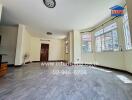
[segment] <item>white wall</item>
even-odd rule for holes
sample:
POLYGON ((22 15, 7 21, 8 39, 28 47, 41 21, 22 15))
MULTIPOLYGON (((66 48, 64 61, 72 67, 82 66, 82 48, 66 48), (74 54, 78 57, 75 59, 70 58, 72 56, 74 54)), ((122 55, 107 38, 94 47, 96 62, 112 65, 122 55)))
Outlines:
MULTIPOLYGON (((41 43, 48 44, 49 44, 49 61, 56 60, 64 60, 65 46, 65 41, 62 39, 63 40, 59 39, 48 39, 49 40, 51 41, 41 41, 39 40, 43 38, 33 37, 31 39, 31 61, 40 61, 40 55, 41 47, 41 43)), ((43 40, 47 40, 47 39, 43 39, 43 40)))
POLYGON ((31 58, 31 61, 40 61, 40 50, 41 46, 40 39, 38 38, 32 37, 31 40, 31 56, 30 54, 31 58))
POLYGON ((81 57, 82 59, 82 63, 91 64, 95 64, 94 54, 92 53, 82 53, 81 57))
POLYGON ((132 51, 126 51, 124 55, 125 57, 125 65, 127 69, 125 70, 132 72, 132 51))
POLYGON ((0 34, 2 38, 1 43, 0 49, 0 53, 5 54, 7 54, 7 56, 3 56, 2 62, 3 61, 4 62, 8 62, 8 64, 14 64, 15 62, 15 58, 16 46, 17 38, 18 30, 18 26, 0 26, 0 34))
POLYGON ((124 56, 123 58, 124 53, 120 52, 112 52, 114 53, 110 52, 106 52, 104 53, 96 53, 95 56, 95 63, 96 65, 100 65, 108 67, 110 67, 118 69, 122 69, 126 70, 124 62, 124 56))

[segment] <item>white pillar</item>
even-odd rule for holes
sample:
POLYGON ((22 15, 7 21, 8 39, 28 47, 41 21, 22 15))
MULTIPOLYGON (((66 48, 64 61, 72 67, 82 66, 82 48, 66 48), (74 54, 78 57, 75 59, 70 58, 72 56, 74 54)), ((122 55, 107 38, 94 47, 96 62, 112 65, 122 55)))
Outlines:
POLYGON ((74 63, 76 64, 77 63, 81 63, 81 35, 79 31, 74 30, 73 33, 73 40, 74 44, 73 45, 74 49, 73 47, 74 59, 74 63))
POLYGON ((69 32, 69 49, 70 53, 69 51, 70 55, 69 53, 69 59, 71 63, 75 61, 73 60, 74 58, 73 59, 74 54, 72 53, 74 53, 73 48, 74 50, 73 45, 74 47, 73 42, 73 32, 69 32))
POLYGON ((25 26, 23 25, 19 25, 18 30, 17 42, 16 51, 15 64, 16 65, 22 65, 23 63, 23 47, 22 49, 23 45, 23 33, 25 29, 25 26))
POLYGON ((2 12, 2 8, 3 8, 2 4, 0 4, 0 19, 1 21, 2 12))

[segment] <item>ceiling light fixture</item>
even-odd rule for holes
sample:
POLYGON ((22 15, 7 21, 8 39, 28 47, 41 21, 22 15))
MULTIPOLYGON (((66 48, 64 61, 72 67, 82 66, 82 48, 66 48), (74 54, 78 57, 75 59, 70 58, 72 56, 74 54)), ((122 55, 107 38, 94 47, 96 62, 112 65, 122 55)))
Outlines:
POLYGON ((50 32, 45 33, 48 35, 52 35, 52 33, 50 32))
POLYGON ((54 8, 56 5, 56 1, 54 0, 43 0, 44 3, 46 7, 50 8, 54 8))

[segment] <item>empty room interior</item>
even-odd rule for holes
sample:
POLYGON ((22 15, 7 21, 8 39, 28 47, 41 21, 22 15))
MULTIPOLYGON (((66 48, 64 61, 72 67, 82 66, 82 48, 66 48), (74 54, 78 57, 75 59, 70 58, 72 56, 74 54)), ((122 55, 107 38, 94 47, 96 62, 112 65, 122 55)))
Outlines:
POLYGON ((132 100, 132 0, 63 0, 0 0, 0 100, 132 100))

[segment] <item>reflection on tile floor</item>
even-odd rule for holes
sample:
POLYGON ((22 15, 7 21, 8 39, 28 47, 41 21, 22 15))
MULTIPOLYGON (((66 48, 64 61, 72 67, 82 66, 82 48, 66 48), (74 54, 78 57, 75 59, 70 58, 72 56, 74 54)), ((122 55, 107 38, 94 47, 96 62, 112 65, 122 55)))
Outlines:
MULTIPOLYGON (((132 84, 126 84, 123 82, 118 78, 115 76, 119 73, 113 72, 105 72, 101 70, 95 69, 97 68, 92 68, 88 66, 73 66, 69 67, 65 66, 42 66, 41 67, 39 63, 35 63, 31 64, 22 66, 24 67, 16 68, 10 68, 10 70, 8 74, 4 77, 0 79, 0 100, 132 100, 132 84)), ((127 75, 120 73, 120 75, 124 75, 130 78, 132 78, 132 76, 127 75)))

